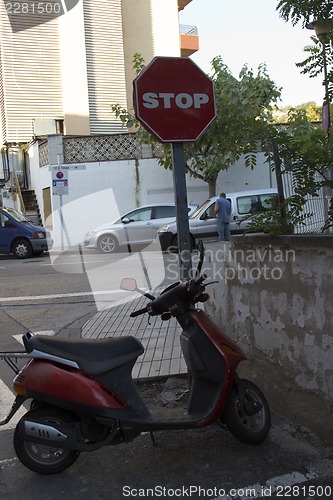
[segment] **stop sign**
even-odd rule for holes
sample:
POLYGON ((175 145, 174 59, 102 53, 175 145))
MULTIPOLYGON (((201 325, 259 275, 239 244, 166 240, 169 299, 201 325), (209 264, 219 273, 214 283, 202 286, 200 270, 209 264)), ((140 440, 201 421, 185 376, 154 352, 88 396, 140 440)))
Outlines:
POLYGON ((133 82, 133 97, 135 116, 145 128, 162 142, 172 142, 195 141, 200 135, 216 117, 214 90, 214 85, 211 79, 190 59, 186 57, 156 57, 141 72, 133 82))

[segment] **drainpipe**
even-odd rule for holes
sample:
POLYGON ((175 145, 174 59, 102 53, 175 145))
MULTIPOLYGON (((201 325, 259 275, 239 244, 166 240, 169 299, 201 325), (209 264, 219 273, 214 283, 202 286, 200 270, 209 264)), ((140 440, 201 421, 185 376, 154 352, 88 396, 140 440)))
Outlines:
POLYGON ((9 156, 8 151, 8 147, 6 147, 6 150, 1 152, 3 168, 4 176, 3 180, 1 177, 0 182, 1 183, 5 183, 9 182, 10 178, 9 156))
POLYGON ((137 207, 139 207, 141 203, 141 191, 140 182, 139 163, 139 159, 137 158, 135 158, 135 203, 137 207))

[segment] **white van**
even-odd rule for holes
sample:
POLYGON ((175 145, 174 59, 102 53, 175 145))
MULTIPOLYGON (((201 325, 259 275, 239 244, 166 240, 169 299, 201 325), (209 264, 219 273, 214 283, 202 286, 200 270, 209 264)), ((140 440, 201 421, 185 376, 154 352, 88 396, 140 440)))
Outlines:
MULTIPOLYGON (((230 230, 231 234, 241 234, 250 223, 249 215, 252 213, 260 213, 267 210, 276 209, 278 205, 278 193, 276 188, 269 188, 268 189, 241 191, 240 192, 226 193, 226 197, 231 203, 231 215, 230 230)), ((197 240, 201 239, 206 240, 217 240, 218 238, 216 215, 214 209, 218 195, 207 200, 196 209, 191 215, 189 219, 189 228, 192 247, 194 247, 197 240)), ((177 246, 177 226, 175 221, 161 227, 157 234, 163 251, 177 246)))

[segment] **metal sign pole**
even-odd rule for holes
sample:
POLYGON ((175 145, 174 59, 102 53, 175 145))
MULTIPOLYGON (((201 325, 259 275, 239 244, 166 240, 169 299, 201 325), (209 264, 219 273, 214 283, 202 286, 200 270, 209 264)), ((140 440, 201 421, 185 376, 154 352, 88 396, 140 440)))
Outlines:
POLYGON ((185 165, 183 147, 183 141, 195 142, 204 131, 216 117, 214 83, 189 57, 155 57, 140 73, 133 81, 133 100, 135 115, 137 119, 145 129, 163 143, 170 143, 172 147, 173 172, 177 223, 180 275, 181 279, 187 279, 191 277, 191 246, 189 230, 185 174, 185 165))
POLYGON ((59 200, 60 204, 59 209, 60 222, 61 228, 61 249, 63 252, 64 248, 64 228, 63 211, 62 213, 63 208, 62 195, 59 195, 59 200))
POLYGON ((191 246, 189 230, 188 213, 188 207, 186 187, 185 169, 184 148, 182 142, 172 142, 172 149, 173 179, 174 185, 177 223, 178 243, 180 274, 180 279, 185 280, 189 279, 192 266, 191 257, 191 246))

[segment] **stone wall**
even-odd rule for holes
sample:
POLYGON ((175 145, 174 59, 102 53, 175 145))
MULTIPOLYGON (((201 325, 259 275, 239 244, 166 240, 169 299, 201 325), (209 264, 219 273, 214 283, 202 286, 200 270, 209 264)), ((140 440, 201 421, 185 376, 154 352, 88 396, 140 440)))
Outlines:
POLYGON ((333 236, 290 236, 249 235, 233 237, 231 244, 219 242, 206 245, 205 271, 209 277, 220 281, 211 288, 211 300, 206 307, 208 313, 237 341, 247 354, 249 358, 240 369, 241 374, 252 379, 263 389, 272 409, 315 432, 329 444, 333 443, 333 236))

